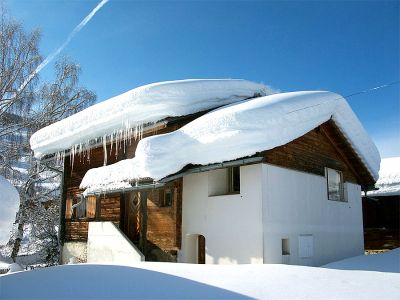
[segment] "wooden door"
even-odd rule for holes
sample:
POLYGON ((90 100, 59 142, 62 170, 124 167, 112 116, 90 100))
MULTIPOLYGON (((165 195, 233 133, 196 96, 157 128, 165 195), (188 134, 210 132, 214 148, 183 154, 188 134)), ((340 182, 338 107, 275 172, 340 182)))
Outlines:
POLYGON ((198 243, 197 241, 198 247, 198 264, 205 264, 205 237, 202 235, 198 235, 198 243))

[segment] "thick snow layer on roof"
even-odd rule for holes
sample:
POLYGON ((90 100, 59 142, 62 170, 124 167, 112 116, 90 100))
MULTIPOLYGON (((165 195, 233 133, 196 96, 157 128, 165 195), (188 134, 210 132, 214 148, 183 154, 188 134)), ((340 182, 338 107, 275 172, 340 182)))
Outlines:
POLYGON ((375 191, 370 191, 366 194, 369 196, 391 196, 400 195, 400 157, 395 157, 391 158, 384 158, 381 162, 379 174, 379 178, 375 186, 380 189, 375 191))
POLYGON ((73 148, 76 145, 86 143, 92 139, 109 135, 151 122, 156 122, 167 117, 188 115, 193 113, 210 109, 259 95, 273 94, 272 90, 263 85, 244 80, 228 79, 193 79, 191 80, 184 80, 155 83, 139 87, 105 101, 92 106, 65 119, 44 128, 33 134, 30 140, 31 147, 37 157, 73 148))
POLYGON ((273 264, 269 265, 256 264, 252 265, 205 265, 174 263, 154 263, 144 262, 129 266, 81 264, 77 265, 66 265, 8 274, 0 276, 0 299, 129 299, 133 298, 140 299, 397 299, 400 291, 399 285, 400 275, 395 273, 339 270, 311 267, 273 264))
POLYGON ((334 93, 319 91, 307 91, 278 94, 257 98, 220 108, 198 118, 175 132, 145 138, 139 142, 134 158, 121 161, 109 166, 89 170, 82 181, 81 188, 86 188, 88 192, 107 190, 135 179, 148 177, 158 180, 179 171, 188 164, 195 164, 204 165, 231 160, 244 157, 285 144, 305 134, 316 127, 332 118, 358 154, 373 177, 377 178, 380 161, 379 152, 344 98, 334 93))
POLYGON ((10 238, 13 225, 15 221, 16 213, 18 212, 20 201, 19 194, 15 187, 8 181, 4 177, 0 175, 0 245, 6 244, 10 238))

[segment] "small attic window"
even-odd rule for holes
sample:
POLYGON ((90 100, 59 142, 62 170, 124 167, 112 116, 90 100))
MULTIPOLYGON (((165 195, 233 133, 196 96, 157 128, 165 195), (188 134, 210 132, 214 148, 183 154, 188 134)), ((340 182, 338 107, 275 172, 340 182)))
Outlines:
POLYGON ((209 182, 209 196, 227 195, 234 194, 240 194, 240 166, 235 167, 230 167, 222 169, 214 170, 210 171, 208 180, 209 182))
POLYGON ((326 168, 327 188, 328 200, 337 201, 346 201, 344 197, 343 186, 343 177, 342 172, 338 171, 334 169, 326 168))

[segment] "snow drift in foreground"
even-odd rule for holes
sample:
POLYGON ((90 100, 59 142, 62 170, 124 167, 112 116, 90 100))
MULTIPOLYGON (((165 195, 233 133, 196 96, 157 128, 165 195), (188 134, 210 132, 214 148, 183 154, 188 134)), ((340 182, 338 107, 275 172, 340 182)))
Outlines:
POLYGON ((127 130, 148 123, 156 122, 167 117, 186 115, 232 103, 258 95, 273 94, 272 90, 263 85, 244 80, 224 79, 193 79, 191 80, 184 80, 155 83, 139 87, 105 101, 92 106, 65 119, 44 128, 33 134, 30 140, 31 147, 35 154, 35 158, 72 148, 79 144, 84 145, 93 139, 107 135, 117 134, 124 131, 126 136, 127 130))
POLYGON ((370 191, 366 194, 369 196, 391 196, 400 195, 400 157, 395 157, 389 158, 382 159, 380 167, 379 176, 376 187, 380 189, 375 191, 370 191))
POLYGON ((11 235, 11 231, 13 227, 13 223, 15 222, 15 218, 19 208, 20 202, 19 194, 15 187, 8 181, 4 177, 0 175, 0 245, 6 244, 9 240, 11 235))
POLYGON ((322 267, 334 269, 349 270, 361 270, 372 271, 387 272, 400 273, 400 247, 391 251, 379 254, 363 255, 358 256, 327 264, 322 267))
POLYGON ((132 266, 94 265, 67 265, 0 276, 0 299, 29 299, 133 299, 245 299, 249 298, 264 299, 394 299, 400 294, 400 274, 375 272, 334 270, 330 269, 284 265, 206 265, 163 263, 152 263, 144 262, 132 266))
POLYGON ((303 135, 332 118, 355 150, 373 177, 377 178, 380 161, 380 156, 378 150, 344 98, 336 94, 322 91, 306 91, 302 92, 283 93, 257 98, 220 108, 208 113, 189 123, 180 129, 171 133, 148 137, 141 140, 138 144, 134 158, 121 161, 109 166, 89 170, 82 181, 80 187, 88 192, 109 190, 115 187, 128 187, 128 182, 140 178, 151 178, 158 180, 179 171, 188 164, 203 165, 232 160, 252 155, 258 152, 271 149, 289 142, 303 135))

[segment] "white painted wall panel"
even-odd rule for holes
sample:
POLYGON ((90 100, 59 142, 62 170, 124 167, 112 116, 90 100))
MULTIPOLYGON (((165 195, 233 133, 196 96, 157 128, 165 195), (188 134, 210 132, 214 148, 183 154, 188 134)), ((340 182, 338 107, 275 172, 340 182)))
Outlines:
POLYGON ((264 239, 264 263, 283 263, 281 239, 290 238, 290 258, 283 258, 293 264, 318 266, 333 261, 352 256, 363 254, 363 230, 360 186, 349 183, 345 183, 348 202, 327 201, 326 177, 314 175, 265 164, 263 164, 263 217, 264 239), (300 258, 299 253, 299 235, 313 235, 313 252, 311 257, 300 258))
POLYGON ((182 228, 182 249, 178 256, 178 262, 195 262, 194 235, 201 234, 206 238, 206 263, 217 264, 258 263, 263 263, 262 220, 262 164, 240 167, 241 179, 241 192, 237 195, 208 196, 209 188, 209 182, 219 170, 188 175, 183 178, 182 228))
POLYGON ((89 226, 87 248, 87 263, 113 263, 123 265, 129 265, 136 262, 145 261, 144 256, 128 238, 111 222, 89 222, 89 226))

